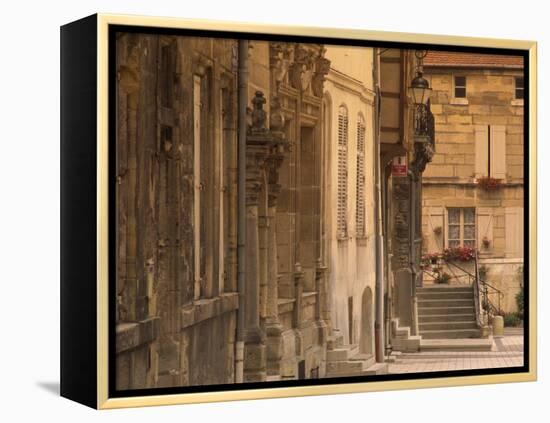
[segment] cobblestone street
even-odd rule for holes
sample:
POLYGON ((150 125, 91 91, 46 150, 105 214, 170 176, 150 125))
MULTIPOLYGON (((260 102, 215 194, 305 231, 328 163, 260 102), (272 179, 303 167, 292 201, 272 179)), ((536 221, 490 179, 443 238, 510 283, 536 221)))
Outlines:
POLYGON ((398 374, 405 373, 432 372, 440 371, 461 370, 523 366, 523 329, 505 329, 505 336, 502 338, 495 338, 492 351, 482 352, 438 351, 434 351, 414 353, 405 353, 393 355, 396 358, 394 362, 389 363, 388 373, 398 374))

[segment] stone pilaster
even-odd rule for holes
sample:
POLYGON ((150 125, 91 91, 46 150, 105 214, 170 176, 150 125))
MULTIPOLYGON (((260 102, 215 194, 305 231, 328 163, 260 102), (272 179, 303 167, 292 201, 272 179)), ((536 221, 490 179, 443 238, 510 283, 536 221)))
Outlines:
POLYGON ((245 249, 246 259, 246 276, 244 310, 245 316, 244 376, 244 382, 254 382, 266 380, 265 353, 265 336, 260 326, 260 289, 259 222, 258 216, 259 208, 259 200, 261 189, 261 176, 260 167, 263 161, 263 155, 261 149, 255 148, 247 148, 246 210, 246 245, 245 249))
POLYGON ((319 339, 318 342, 323 345, 326 342, 328 334, 331 333, 330 315, 330 311, 326 276, 327 272, 327 267, 323 265, 321 259, 318 259, 316 267, 315 280, 315 288, 317 293, 316 310, 315 316, 319 339))
POLYGON ((304 277, 304 273, 302 267, 300 263, 295 263, 294 280, 294 290, 295 298, 293 318, 293 326, 295 331, 296 337, 296 352, 299 357, 303 354, 302 335, 300 328, 302 326, 303 316, 303 303, 304 277))

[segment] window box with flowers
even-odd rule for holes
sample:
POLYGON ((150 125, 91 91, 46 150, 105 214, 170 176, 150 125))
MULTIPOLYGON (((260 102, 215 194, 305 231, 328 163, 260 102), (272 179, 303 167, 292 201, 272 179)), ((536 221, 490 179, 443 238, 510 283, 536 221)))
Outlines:
POLYGON ((494 191, 499 190, 502 186, 503 179, 494 178, 489 176, 483 176, 485 177, 480 177, 476 179, 476 182, 479 187, 486 191, 494 191))
POLYGON ((443 253, 443 257, 445 261, 456 261, 469 262, 475 258, 475 248, 464 246, 460 247, 446 248, 443 253))

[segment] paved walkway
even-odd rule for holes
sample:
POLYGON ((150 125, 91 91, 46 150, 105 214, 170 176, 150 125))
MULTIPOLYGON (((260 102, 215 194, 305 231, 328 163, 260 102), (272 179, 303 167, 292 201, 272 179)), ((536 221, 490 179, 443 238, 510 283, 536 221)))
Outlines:
POLYGON ((505 330, 505 336, 502 338, 495 338, 492 351, 482 352, 462 352, 440 351, 431 351, 415 353, 404 353, 393 356, 395 361, 389 363, 388 373, 398 374, 407 373, 430 372, 456 370, 511 367, 523 366, 523 330, 514 328, 505 330))

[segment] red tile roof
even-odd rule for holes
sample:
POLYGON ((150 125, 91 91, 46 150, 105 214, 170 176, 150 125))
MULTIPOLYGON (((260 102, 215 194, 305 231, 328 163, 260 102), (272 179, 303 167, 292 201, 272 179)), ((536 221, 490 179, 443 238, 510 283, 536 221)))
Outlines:
POLYGON ((514 68, 519 69, 523 68, 523 57, 517 56, 490 54, 467 53, 457 52, 429 51, 423 62, 424 66, 429 67, 463 67, 486 68, 514 68))

